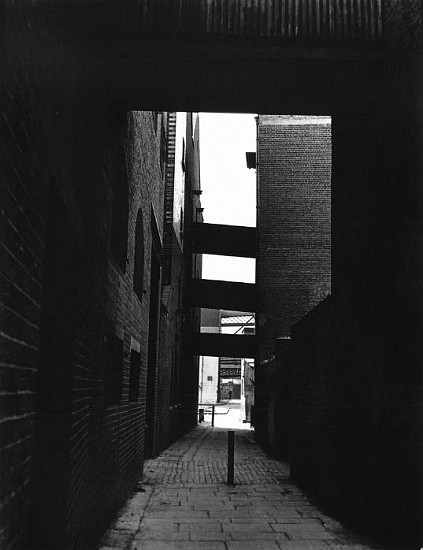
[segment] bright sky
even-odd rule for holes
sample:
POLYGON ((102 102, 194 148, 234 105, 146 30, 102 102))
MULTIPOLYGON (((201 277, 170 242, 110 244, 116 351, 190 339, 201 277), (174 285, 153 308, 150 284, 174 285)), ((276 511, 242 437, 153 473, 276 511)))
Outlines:
MULTIPOLYGON (((256 123, 253 114, 230 114, 200 113, 200 160, 202 196, 201 200, 205 222, 231 225, 256 226, 256 171, 247 168, 245 152, 256 150, 256 123)), ((247 282, 255 282, 255 259, 203 255, 203 278, 247 282)))

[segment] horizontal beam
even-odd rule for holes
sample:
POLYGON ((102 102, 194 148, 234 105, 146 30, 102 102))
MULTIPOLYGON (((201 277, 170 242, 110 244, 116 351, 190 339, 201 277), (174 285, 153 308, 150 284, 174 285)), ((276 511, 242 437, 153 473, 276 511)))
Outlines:
POLYGON ((200 333, 193 336, 193 351, 194 355, 198 355, 222 357, 230 357, 255 358, 257 351, 257 343, 256 336, 246 335, 235 335, 208 333, 200 333))
POLYGON ((212 254, 254 258, 256 257, 256 229, 251 227, 234 226, 202 223, 192 223, 190 235, 192 251, 198 253, 212 254))
POLYGON ((257 304, 256 289, 256 284, 198 279, 193 279, 190 284, 189 294, 190 306, 214 309, 223 309, 234 310, 244 312, 255 312, 257 304))

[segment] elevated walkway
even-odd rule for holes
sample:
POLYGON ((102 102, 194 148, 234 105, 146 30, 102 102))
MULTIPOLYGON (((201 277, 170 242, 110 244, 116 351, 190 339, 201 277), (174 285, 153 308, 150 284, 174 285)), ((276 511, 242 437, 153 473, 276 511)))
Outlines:
POLYGON ((190 284, 190 288, 188 293, 191 306, 208 308, 213 309, 223 309, 239 311, 252 312, 257 311, 257 306, 256 285, 248 283, 221 281, 202 279, 193 279, 190 284))
POLYGON ((49 52, 48 67, 54 64, 58 72, 52 81, 45 83, 47 89, 53 84, 67 93, 75 86, 74 80, 82 65, 90 83, 88 89, 98 101, 110 101, 111 90, 116 101, 127 109, 152 109, 172 111, 215 111, 322 114, 348 110, 362 113, 364 105, 353 98, 360 97, 364 84, 371 110, 379 101, 386 88, 378 76, 379 63, 386 55, 386 20, 397 5, 381 0, 296 0, 148 0, 128 0, 124 2, 82 0, 78 2, 37 2, 37 13, 48 18, 44 26, 56 30, 61 47, 49 52), (64 39, 69 36, 77 38, 78 47, 75 51, 64 39))
POLYGON ((192 223, 190 230, 191 248, 193 253, 198 253, 224 255, 252 258, 256 258, 256 228, 252 227, 237 226, 203 223, 192 223))
POLYGON ((252 358, 256 357, 257 351, 257 337, 254 335, 237 335, 209 333, 197 333, 193 335, 192 349, 194 355, 199 355, 217 357, 229 357, 252 358))

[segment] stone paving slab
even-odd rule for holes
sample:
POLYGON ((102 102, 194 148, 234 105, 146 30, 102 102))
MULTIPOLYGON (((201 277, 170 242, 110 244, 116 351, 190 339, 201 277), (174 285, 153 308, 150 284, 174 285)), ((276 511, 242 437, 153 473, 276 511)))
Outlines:
POLYGON ((226 486, 227 466, 227 431, 204 424, 197 427, 156 458, 145 462, 141 491, 135 493, 127 502, 99 545, 98 550, 329 550, 383 550, 383 548, 347 530, 337 521, 318 509, 298 487, 290 481, 288 464, 270 459, 256 443, 252 430, 240 430, 235 432, 235 487, 226 486))

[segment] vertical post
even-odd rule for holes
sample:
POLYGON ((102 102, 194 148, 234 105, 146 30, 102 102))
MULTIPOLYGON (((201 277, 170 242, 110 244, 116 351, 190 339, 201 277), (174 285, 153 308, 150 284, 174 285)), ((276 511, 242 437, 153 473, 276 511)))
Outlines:
POLYGON ((212 405, 212 412, 211 425, 214 426, 215 409, 215 405, 212 405))
POLYGON ((227 484, 230 485, 234 486, 234 431, 229 429, 228 434, 228 469, 227 484))

